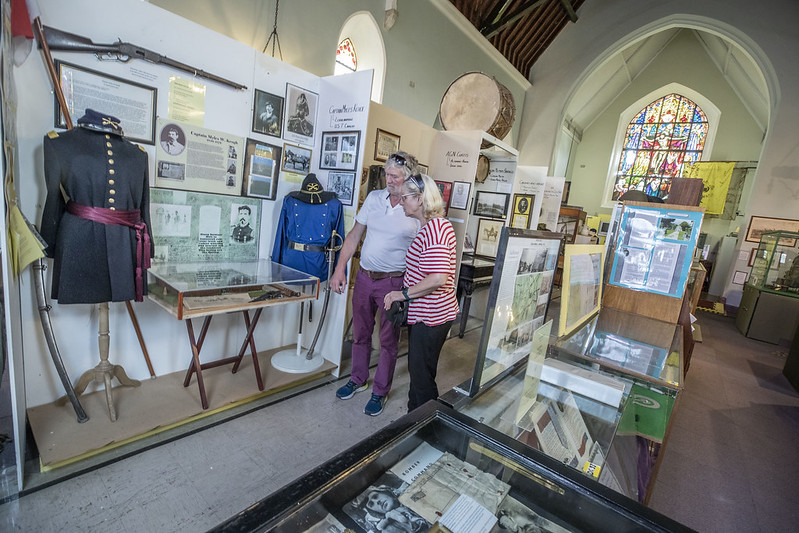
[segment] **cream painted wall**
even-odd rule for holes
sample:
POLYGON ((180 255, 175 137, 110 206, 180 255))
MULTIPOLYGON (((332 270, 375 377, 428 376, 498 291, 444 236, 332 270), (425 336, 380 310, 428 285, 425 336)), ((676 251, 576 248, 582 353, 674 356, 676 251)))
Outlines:
POLYGON ((610 166, 615 167, 615 161, 611 164, 611 154, 616 139, 619 117, 623 110, 642 97, 671 82, 676 82, 691 88, 702 94, 713 102, 721 112, 718 129, 711 153, 705 153, 704 160, 756 160, 759 155, 764 132, 758 126, 704 50, 692 32, 684 31, 679 33, 628 88, 584 131, 581 143, 575 147, 574 162, 566 178, 572 180, 570 203, 584 207, 589 214, 610 213, 610 209, 601 207, 603 191, 610 166))
MULTIPOLYGON (((530 78, 533 85, 528 89, 520 129, 519 147, 521 164, 550 166, 565 106, 575 87, 597 65, 630 42, 667 27, 688 27, 713 32, 733 41, 749 53, 761 69, 769 87, 771 113, 762 151, 758 155, 759 165, 754 177, 753 192, 744 206, 744 227, 752 214, 796 219, 799 209, 799 149, 796 142, 795 127, 799 120, 799 72, 795 59, 799 54, 799 38, 795 26, 799 16, 799 3, 792 0, 762 0, 756 3, 745 0, 671 0, 604 0, 586 3, 579 11, 580 22, 566 27, 533 67, 530 78)), ((730 269, 724 294, 731 305, 739 305, 742 287, 730 284, 734 270, 748 270, 745 259, 735 261, 730 269)), ((741 249, 744 236, 740 236, 736 249, 741 249)))
MULTIPOLYGON (((494 76, 513 93, 519 117, 523 105, 527 83, 520 83, 512 77, 487 53, 479 47, 434 5, 449 0, 422 0, 402 1, 398 2, 399 18, 389 31, 382 28, 385 3, 378 0, 292 0, 280 3, 278 22, 278 34, 284 61, 319 76, 332 75, 340 29, 350 15, 358 11, 369 11, 381 27, 386 53, 386 75, 382 104, 430 126, 435 124, 441 99, 451 83, 464 72, 479 71, 494 76)), ((151 3, 262 51, 274 24, 274 1, 248 0, 150 0, 151 3)), ((519 118, 506 141, 514 146, 518 136, 519 118)))

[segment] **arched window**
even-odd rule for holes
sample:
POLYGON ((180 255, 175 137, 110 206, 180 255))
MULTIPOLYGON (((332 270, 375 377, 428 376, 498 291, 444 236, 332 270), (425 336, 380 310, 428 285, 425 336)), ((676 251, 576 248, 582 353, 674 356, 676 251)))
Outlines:
POLYGON ((334 75, 350 72, 355 72, 357 69, 357 57, 354 46, 350 38, 345 38, 339 43, 336 54, 336 62, 334 75))
POLYGON ((693 101, 677 93, 671 93, 650 103, 631 120, 627 127, 616 171, 612 199, 616 200, 620 195, 629 190, 640 190, 651 196, 664 197, 668 195, 672 177, 680 177, 684 166, 700 160, 708 134, 709 123, 705 112, 693 101))

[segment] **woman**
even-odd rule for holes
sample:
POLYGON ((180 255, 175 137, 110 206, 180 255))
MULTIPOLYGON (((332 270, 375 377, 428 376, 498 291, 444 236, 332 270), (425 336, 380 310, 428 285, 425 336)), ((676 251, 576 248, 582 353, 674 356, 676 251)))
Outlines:
POLYGON ((436 184, 428 175, 412 175, 403 183, 401 201, 405 215, 419 220, 421 227, 409 248, 406 257, 406 272, 403 280, 404 286, 401 290, 389 292, 384 298, 384 307, 387 311, 394 301, 408 300, 409 348, 408 362, 410 378, 410 386, 408 407, 410 411, 439 395, 435 379, 440 352, 459 309, 455 294, 456 238, 452 225, 444 216, 444 203, 436 184))

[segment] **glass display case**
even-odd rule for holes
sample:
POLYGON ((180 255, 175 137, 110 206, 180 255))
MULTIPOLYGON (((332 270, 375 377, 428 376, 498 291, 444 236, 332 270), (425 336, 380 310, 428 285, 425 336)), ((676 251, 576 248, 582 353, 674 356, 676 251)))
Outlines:
POLYGON ((431 401, 273 494, 255 503, 216 527, 211 531, 330 532, 410 531, 414 532, 517 531, 691 531, 684 526, 594 482, 562 464, 436 401, 431 401))
POLYGON ((753 250, 752 267, 744 288, 736 320, 736 325, 740 331, 748 337, 775 344, 790 344, 799 322, 799 252, 799 233, 783 231, 763 232, 757 247, 753 250))
POLYGON ((319 290, 319 278, 268 260, 256 261, 215 263, 211 262, 193 263, 166 263, 154 264, 148 271, 148 298, 181 320, 192 317, 258 308, 290 301, 317 298, 319 290))
POLYGON ((754 252, 754 257, 748 283, 760 290, 772 291, 794 297, 799 298, 799 249, 799 233, 782 231, 762 233, 760 241, 754 252))

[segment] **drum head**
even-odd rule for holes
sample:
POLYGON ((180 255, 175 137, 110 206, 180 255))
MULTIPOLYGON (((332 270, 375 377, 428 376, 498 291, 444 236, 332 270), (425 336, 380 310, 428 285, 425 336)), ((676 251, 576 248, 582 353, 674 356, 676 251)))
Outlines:
POLYGON ((490 161, 488 157, 483 154, 480 154, 477 164, 477 168, 476 172, 475 179, 477 183, 483 183, 488 176, 490 169, 490 161))
POLYGON ((499 84, 492 78, 482 73, 476 72, 471 72, 461 76, 452 83, 443 96, 440 106, 440 118, 442 126, 445 130, 479 130, 489 132, 493 126, 504 105, 505 96, 501 90, 499 84))

